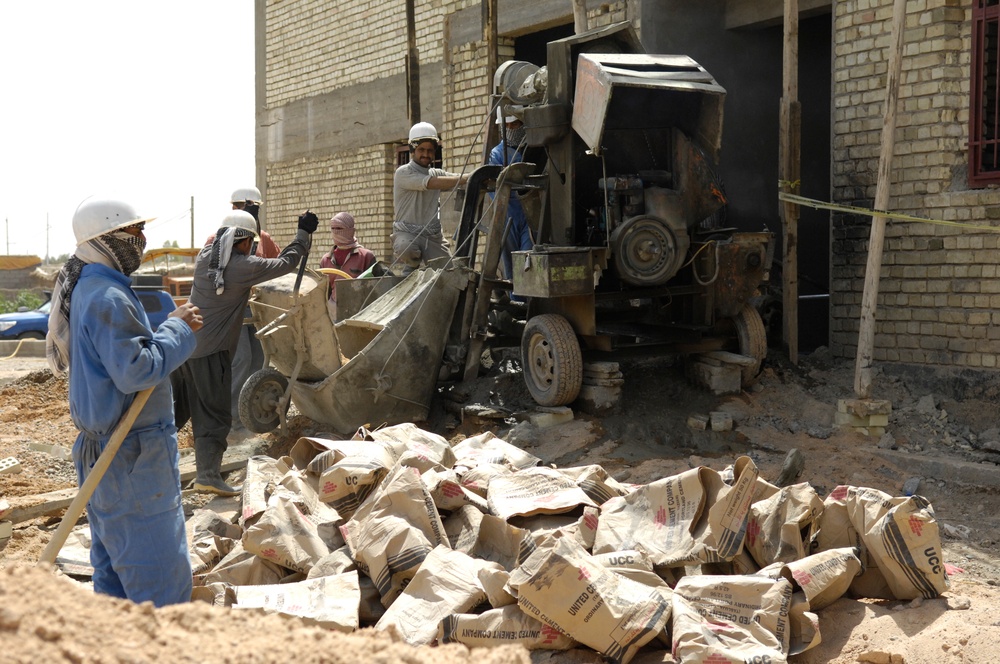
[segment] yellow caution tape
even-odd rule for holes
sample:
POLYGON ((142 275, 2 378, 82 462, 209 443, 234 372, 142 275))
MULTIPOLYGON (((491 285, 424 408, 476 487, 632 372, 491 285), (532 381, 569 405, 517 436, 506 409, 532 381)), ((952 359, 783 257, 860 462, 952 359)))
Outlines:
POLYGON ((961 228, 966 228, 981 231, 1000 232, 1000 227, 950 221, 929 219, 900 213, 894 213, 853 206, 843 205, 825 202, 793 194, 779 192, 778 198, 782 201, 816 209, 822 209, 882 218, 908 222, 926 223, 961 228))

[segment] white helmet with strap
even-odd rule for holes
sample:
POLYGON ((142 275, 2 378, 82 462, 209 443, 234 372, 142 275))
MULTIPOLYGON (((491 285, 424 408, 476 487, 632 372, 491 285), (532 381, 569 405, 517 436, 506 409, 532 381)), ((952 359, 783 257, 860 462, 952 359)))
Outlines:
POLYGON ((257 222, 250 213, 240 210, 234 210, 225 216, 220 228, 228 228, 241 229, 249 232, 254 238, 258 238, 257 222))
POLYGON ((117 230, 139 223, 153 221, 153 217, 141 217, 132 206, 122 201, 113 199, 87 199, 79 205, 74 214, 72 224, 76 241, 78 245, 110 232, 117 230))
POLYGON ((262 196, 258 188, 254 186, 250 187, 236 189, 231 196, 231 203, 239 203, 252 202, 258 204, 258 205, 262 203, 262 196))
POLYGON ((411 147, 415 147, 421 143, 429 140, 438 143, 439 139, 436 129, 433 125, 427 122, 418 122, 412 126, 409 132, 408 142, 411 147))

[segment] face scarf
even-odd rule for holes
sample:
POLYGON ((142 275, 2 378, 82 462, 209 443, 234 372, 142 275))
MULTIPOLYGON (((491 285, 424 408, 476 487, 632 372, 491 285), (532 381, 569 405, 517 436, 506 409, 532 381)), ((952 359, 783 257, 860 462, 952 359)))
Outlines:
POLYGON ((46 341, 46 357, 53 374, 60 377, 68 374, 70 359, 70 326, 71 298, 84 266, 90 263, 98 263, 129 276, 139 267, 147 243, 143 236, 135 236, 123 231, 114 231, 80 244, 58 274, 54 287, 49 320, 49 329, 46 341))
POLYGON ((231 258, 233 245, 243 240, 254 236, 253 232, 242 228, 224 227, 217 231, 213 242, 210 256, 209 271, 208 275, 216 287, 216 294, 220 295, 225 291, 224 271, 231 258))
POLYGON ((526 130, 523 125, 515 129, 506 131, 506 144, 518 152, 520 152, 526 139, 526 130))
POLYGON ((335 248, 346 250, 356 248, 359 244, 355 236, 355 220, 351 214, 344 212, 340 212, 331 219, 331 232, 333 236, 335 248))

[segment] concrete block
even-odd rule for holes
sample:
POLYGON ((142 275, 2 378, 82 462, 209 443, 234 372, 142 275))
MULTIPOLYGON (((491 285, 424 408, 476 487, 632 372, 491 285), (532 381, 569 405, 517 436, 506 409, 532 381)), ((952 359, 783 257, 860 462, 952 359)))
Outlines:
POLYGON ((840 412, 836 412, 834 421, 835 425, 840 426, 867 427, 884 427, 888 425, 888 415, 871 415, 867 417, 861 417, 847 413, 840 412))
POLYGON ((695 430, 705 430, 708 428, 709 418, 707 415, 701 414, 693 414, 688 417, 687 422, 688 427, 695 430))
POLYGON ((538 428, 546 428, 574 420, 573 410, 563 405, 562 407, 538 407, 537 412, 532 413, 528 418, 530 423, 538 428))
POLYGON ((0 540, 4 540, 8 539, 12 536, 13 528, 13 523, 9 521, 0 521, 0 540))
POLYGON ((620 375, 620 368, 619 363, 607 361, 599 361, 595 362, 584 362, 584 375, 590 373, 595 374, 614 375, 612 374, 620 375))
POLYGON ((4 517, 12 511, 12 508, 10 504, 6 499, 0 498, 0 518, 4 517))
POLYGON ((61 446, 35 442, 31 442, 29 445, 29 449, 46 453, 58 459, 72 459, 72 453, 71 449, 61 446))
POLYGON ((585 386, 620 387, 624 385, 624 378, 608 378, 588 377, 585 373, 582 383, 585 386))
POLYGON ((891 412, 891 402, 887 400, 869 399, 839 399, 837 405, 838 412, 843 413, 847 413, 861 417, 866 417, 870 415, 884 415, 888 416, 891 412))
POLYGON ((719 411, 713 411, 709 413, 709 418, 712 431, 719 432, 730 431, 733 427, 733 421, 731 415, 725 412, 719 411))
POLYGON ((687 364, 688 376, 694 382, 709 389, 716 395, 737 394, 741 393, 741 370, 736 366, 729 365, 723 366, 712 366, 702 361, 694 361, 687 364))
POLYGON ((621 386, 588 385, 583 384, 575 403, 581 411, 594 415, 602 415, 610 413, 618 404, 621 394, 621 386))
POLYGON ((22 468, 18 460, 14 457, 8 457, 0 460, 0 474, 14 473, 21 472, 22 468))

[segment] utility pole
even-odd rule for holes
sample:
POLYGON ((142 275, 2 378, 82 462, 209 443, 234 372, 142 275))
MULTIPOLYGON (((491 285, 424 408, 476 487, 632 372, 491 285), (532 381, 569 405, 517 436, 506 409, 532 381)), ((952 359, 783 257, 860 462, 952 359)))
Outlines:
POLYGON ((5 228, 6 250, 6 255, 10 256, 9 241, 9 219, 5 217, 5 228))
POLYGON ((191 248, 195 248, 194 223, 194 197, 193 194, 190 198, 190 222, 191 244, 190 243, 191 248))
POLYGON ((46 216, 46 242, 45 259, 45 263, 48 264, 49 260, 49 231, 50 227, 49 220, 49 214, 47 211, 46 216))
MULTIPOLYGON (((783 95, 780 102, 779 175, 783 191, 790 193, 799 193, 800 168, 801 107, 798 96, 799 11, 798 0, 784 0, 783 95)), ((783 338, 787 346, 789 361, 794 365, 798 364, 799 313, 798 308, 798 226, 799 212, 797 204, 786 203, 782 206, 783 232, 783 262, 782 266, 783 296, 783 338)))
MULTIPOLYGON (((895 0, 893 6, 893 20, 891 28, 891 43, 888 50, 885 103, 883 111, 883 123, 874 207, 876 212, 885 212, 888 208, 891 181, 902 54, 903 56, 906 10, 906 0, 895 0)), ((885 216, 876 213, 872 218, 864 283, 855 370, 855 394, 865 400, 871 397, 874 356, 875 321, 884 243, 885 216)))
POLYGON ((420 121, 420 92, 419 69, 419 57, 416 42, 415 13, 415 0, 406 0, 406 22, 407 44, 406 67, 406 83, 408 118, 411 125, 415 124, 420 121))
MULTIPOLYGON (((487 83, 486 98, 490 99, 494 90, 493 81, 498 65, 499 56, 497 6, 497 0, 482 0, 481 7, 482 32, 487 52, 487 83)), ((500 128, 491 116, 487 122, 483 152, 483 163, 487 161, 492 147, 498 143, 500 128)), ((501 107, 501 115, 506 115, 501 107)))

